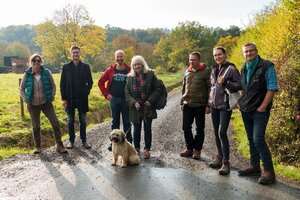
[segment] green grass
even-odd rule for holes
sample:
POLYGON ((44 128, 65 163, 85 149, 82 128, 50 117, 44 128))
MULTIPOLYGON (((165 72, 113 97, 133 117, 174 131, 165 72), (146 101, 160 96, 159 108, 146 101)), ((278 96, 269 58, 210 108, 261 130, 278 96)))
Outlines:
MULTIPOLYGON (((232 115, 231 121, 233 125, 235 134, 234 133, 234 137, 237 142, 237 147, 244 157, 248 159, 250 158, 249 146, 248 141, 244 127, 241 115, 239 111, 235 110, 234 111, 232 115)), ((300 183, 300 168, 298 167, 287 165, 286 164, 277 162, 276 155, 272 155, 274 166, 276 173, 295 181, 299 183, 300 183)))
POLYGON ((0 160, 2 160, 4 158, 12 156, 18 154, 27 154, 32 152, 32 149, 28 149, 22 148, 12 147, 14 148, 0 148, 0 160))
MULTIPOLYGON (((18 143, 14 144, 2 145, 0 141, 0 160, 8 156, 21 153, 23 150, 26 154, 31 147, 32 149, 31 128, 30 116, 24 103, 24 109, 25 117, 21 118, 19 88, 19 80, 24 76, 21 74, 0 74, 0 136, 8 136, 18 143)), ((89 104, 90 112, 87 113, 87 119, 88 127, 90 127, 94 124, 110 119, 109 104, 107 100, 102 95, 97 84, 101 74, 100 72, 92 74, 94 83, 89 98, 89 104)), ((60 122, 63 134, 67 132, 67 116, 62 106, 59 84, 60 82, 60 74, 53 74, 53 77, 56 84, 56 96, 54 102, 53 102, 56 114, 60 122)), ((159 74, 158 77, 164 81, 166 87, 171 87, 182 80, 182 76, 179 72, 175 74, 159 74)), ((41 118, 41 128, 43 132, 52 132, 51 126, 47 118, 42 113, 41 118)), ((67 133, 61 138, 64 140, 68 138, 67 133)))

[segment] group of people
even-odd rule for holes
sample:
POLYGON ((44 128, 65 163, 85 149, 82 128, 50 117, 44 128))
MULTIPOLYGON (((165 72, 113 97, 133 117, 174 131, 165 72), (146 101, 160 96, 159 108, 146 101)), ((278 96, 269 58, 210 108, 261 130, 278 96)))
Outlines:
MULTIPOLYGON (((56 150, 59 153, 68 153, 61 140, 61 133, 58 120, 53 107, 52 101, 54 100, 56 92, 56 86, 51 73, 48 69, 43 66, 43 60, 41 55, 37 54, 33 54, 29 59, 29 67, 25 72, 20 85, 20 94, 24 102, 26 103, 31 119, 35 149, 33 153, 38 154, 42 152, 41 143, 40 113, 43 112, 50 122, 52 126, 55 137, 56 145, 57 143, 56 150)), ((60 88, 62 100, 62 104, 68 116, 68 123, 69 143, 66 147, 69 149, 74 148, 75 138, 74 120, 75 116, 75 111, 77 108, 79 116, 80 136, 84 148, 92 148, 87 142, 86 131, 86 112, 88 112, 88 96, 92 87, 93 81, 89 65, 86 64, 80 61, 81 51, 80 47, 76 46, 72 46, 70 52, 72 61, 63 66, 61 75, 60 88)))
POLYGON ((238 171, 239 176, 256 175, 260 175, 258 182, 262 184, 269 184, 274 183, 276 179, 272 160, 270 152, 265 140, 266 129, 269 118, 272 105, 272 100, 276 91, 278 91, 277 80, 274 64, 260 57, 255 43, 249 42, 243 45, 242 50, 246 61, 240 73, 234 64, 227 61, 227 57, 226 50, 220 46, 213 48, 213 54, 216 64, 212 66, 211 71, 201 62, 201 57, 200 53, 196 52, 191 53, 189 57, 190 64, 184 76, 181 104, 183 112, 183 128, 186 145, 186 149, 179 154, 183 157, 191 157, 199 160, 204 139, 205 113, 211 113, 217 149, 216 159, 208 164, 211 168, 218 168, 219 175, 226 175, 230 173, 229 151, 229 144, 227 131, 232 111, 229 105, 229 92, 237 92, 242 89, 242 94, 238 101, 237 106, 241 112, 250 147, 250 165, 238 171), (192 124, 195 118, 196 124, 196 133, 194 137, 192 133, 192 124), (263 163, 263 172, 261 172, 260 161, 263 163))
MULTIPOLYGON (((105 97, 110 103, 110 107, 112 116, 112 129, 120 129, 120 115, 122 114, 123 129, 126 134, 126 138, 131 144, 133 139, 134 146, 138 154, 140 154, 141 131, 143 122, 144 132, 144 138, 145 144, 143 154, 145 159, 150 159, 150 154, 152 139, 152 120, 158 117, 155 107, 153 106, 159 97, 160 93, 160 83, 154 73, 149 67, 143 57, 138 55, 133 57, 131 61, 131 67, 125 64, 125 53, 121 50, 117 50, 115 53, 115 63, 111 66, 103 73, 98 82, 98 86, 105 97), (131 123, 133 124, 133 138, 132 140, 131 123)), ((112 151, 112 146, 110 143, 108 150, 112 151)))
MULTIPOLYGON (((229 103, 228 91, 233 92, 243 91, 237 105, 241 112, 250 147, 250 165, 238 171, 240 176, 260 174, 259 183, 264 184, 274 183, 276 179, 270 152, 265 140, 265 132, 269 117, 274 95, 277 90, 277 78, 273 63, 260 57, 255 43, 248 42, 241 48, 246 61, 240 73, 234 64, 227 61, 227 56, 225 48, 218 46, 213 49, 213 56, 216 63, 211 69, 201 62, 201 56, 200 52, 194 52, 189 55, 189 65, 184 75, 182 87, 182 95, 180 104, 183 115, 183 128, 186 149, 179 154, 183 157, 191 157, 199 160, 205 137, 204 131, 205 127, 205 114, 211 114, 217 150, 216 159, 208 165, 213 168, 218 168, 218 174, 227 175, 230 171, 230 148, 227 131, 232 113, 229 103), (192 125, 195 119, 196 133, 192 134, 192 125), (263 161, 263 172, 261 174, 260 161, 263 161)), ((160 94, 160 83, 155 74, 149 67, 143 57, 138 55, 132 58, 130 67, 126 64, 124 51, 118 49, 115 53, 115 63, 106 69, 98 81, 98 86, 103 95, 110 103, 112 122, 111 129, 120 129, 120 118, 122 114, 123 129, 126 134, 126 139, 133 144, 138 154, 140 154, 140 147, 142 123, 144 128, 144 139, 145 143, 143 155, 146 160, 150 157, 152 138, 152 120, 158 117, 154 105, 160 94), (133 124, 133 138, 132 135, 131 124, 133 124)), ((44 67, 42 57, 38 54, 34 54, 29 58, 30 67, 26 70, 20 86, 20 93, 26 104, 31 117, 35 148, 34 153, 41 153, 40 122, 40 113, 43 112, 49 120, 53 128, 57 145, 56 152, 63 153, 67 152, 61 140, 59 125, 52 103, 54 99, 56 90, 54 81, 50 71, 44 67)), ((77 46, 72 46, 70 50, 72 61, 63 66, 61 76, 60 86, 62 101, 68 117, 69 142, 66 147, 71 150, 75 145, 74 117, 77 108, 79 116, 80 138, 84 148, 92 148, 87 142, 86 133, 86 114, 88 110, 88 96, 93 85, 93 81, 89 65, 80 61, 81 49, 77 46)), ((111 151, 112 147, 110 143, 107 149, 111 151)))

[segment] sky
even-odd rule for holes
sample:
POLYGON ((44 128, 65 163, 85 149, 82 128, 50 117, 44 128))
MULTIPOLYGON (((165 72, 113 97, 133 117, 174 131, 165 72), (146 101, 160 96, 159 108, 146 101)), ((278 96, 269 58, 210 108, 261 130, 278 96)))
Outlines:
POLYGON ((28 24, 35 25, 43 22, 48 18, 52 18, 53 14, 55 10, 60 10, 69 3, 74 4, 84 5, 88 11, 91 18, 95 20, 95 24, 104 28, 108 23, 111 26, 127 29, 138 28, 144 29, 149 28, 166 28, 171 29, 176 27, 179 22, 193 21, 197 21, 206 26, 213 27, 229 28, 230 25, 235 25, 244 28, 253 18, 254 14, 271 4, 276 0, 103 0, 24 0, 9 0, 1 2, 0 23, 0 27, 5 27, 11 25, 21 25, 28 24))

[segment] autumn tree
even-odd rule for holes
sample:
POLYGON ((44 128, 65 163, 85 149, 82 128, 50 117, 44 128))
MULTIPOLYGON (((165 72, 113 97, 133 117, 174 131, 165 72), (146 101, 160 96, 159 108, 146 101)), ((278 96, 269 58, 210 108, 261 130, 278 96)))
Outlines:
POLYGON ((300 167, 300 125, 295 121, 295 117, 297 109, 297 105, 300 100, 300 60, 299 56, 300 52, 300 28, 299 24, 300 20, 300 1, 288 0, 277 1, 277 4, 269 7, 256 15, 252 22, 245 30, 238 41, 237 46, 233 49, 231 59, 239 68, 246 62, 242 55, 241 46, 248 41, 256 42, 258 48, 258 52, 260 56, 273 62, 275 66, 279 82, 280 89, 277 93, 273 101, 273 107, 268 126, 266 137, 272 150, 273 154, 277 161, 300 167))
MULTIPOLYGON (((111 44, 113 52, 119 49, 122 49, 125 53, 125 58, 127 63, 130 63, 131 59, 137 52, 139 46, 137 42, 133 37, 126 34, 121 34, 123 35, 120 35, 113 40, 111 44)), ((111 58, 114 59, 114 57, 111 58)))
POLYGON ((227 55, 229 55, 230 56, 232 51, 235 47, 238 41, 239 37, 236 36, 234 37, 230 35, 227 36, 223 37, 222 37, 219 39, 215 46, 222 46, 226 49, 227 53, 227 55))
POLYGON ((171 71, 177 70, 183 67, 188 65, 188 58, 189 54, 193 51, 197 51, 201 52, 202 56, 202 60, 209 66, 213 63, 211 50, 216 41, 214 37, 213 33, 211 29, 205 26, 203 26, 199 23, 194 21, 195 22, 190 22, 180 23, 165 39, 161 39, 156 46, 154 51, 154 55, 159 63, 167 63, 164 67, 171 71))
POLYGON ((85 60, 91 64, 95 65, 94 61, 95 57, 100 54, 103 49, 105 45, 105 41, 106 37, 105 30, 98 26, 94 25, 94 20, 90 17, 88 12, 86 8, 82 5, 75 5, 67 4, 63 9, 55 11, 53 16, 51 19, 47 19, 44 23, 40 24, 35 27, 36 32, 36 36, 35 40, 37 45, 41 47, 43 55, 45 59, 50 64, 59 66, 63 63, 69 61, 69 50, 72 45, 77 45, 81 47, 83 60, 85 60))

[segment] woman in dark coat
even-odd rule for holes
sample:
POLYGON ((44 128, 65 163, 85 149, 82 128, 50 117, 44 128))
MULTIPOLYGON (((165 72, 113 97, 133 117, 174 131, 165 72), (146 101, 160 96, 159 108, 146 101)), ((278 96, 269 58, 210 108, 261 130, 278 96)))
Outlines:
POLYGON ((157 118, 157 113, 155 107, 153 106, 157 100, 160 94, 160 83, 155 75, 153 71, 150 70, 147 64, 142 56, 133 56, 131 63, 131 71, 128 75, 125 91, 126 99, 129 105, 129 120, 133 123, 134 127, 134 146, 139 154, 140 148, 141 133, 142 121, 144 124, 144 138, 145 142, 144 153, 144 158, 149 160, 152 138, 152 120, 157 118))
POLYGON ((220 168, 218 172, 221 175, 226 175, 230 172, 229 157, 230 152, 229 149, 229 141, 227 135, 227 131, 230 119, 232 114, 232 110, 229 107, 228 95, 226 89, 232 92, 236 92, 241 89, 240 78, 240 74, 234 64, 227 61, 227 55, 224 47, 218 46, 213 49, 213 53, 214 59, 217 64, 212 67, 211 78, 211 90, 210 94, 209 103, 211 107, 211 113, 215 136, 218 153, 217 158, 212 162, 208 165, 213 168, 220 168))

